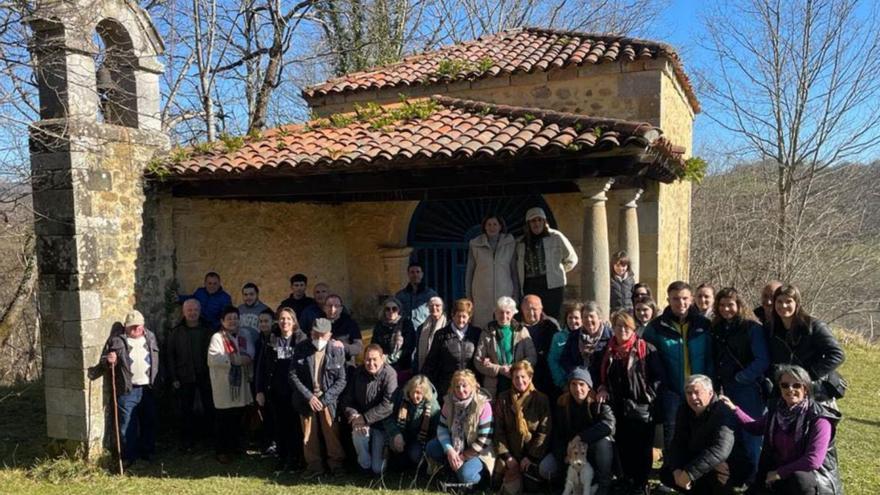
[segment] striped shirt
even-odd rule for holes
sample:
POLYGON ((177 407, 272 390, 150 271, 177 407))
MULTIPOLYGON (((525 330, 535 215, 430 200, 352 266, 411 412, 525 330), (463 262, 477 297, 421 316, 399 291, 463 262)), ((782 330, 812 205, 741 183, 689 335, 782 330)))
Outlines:
MULTIPOLYGON (((479 421, 477 425, 477 437, 471 445, 465 445, 465 450, 469 448, 478 455, 491 448, 491 439, 493 432, 493 417, 492 408, 490 402, 486 401, 483 405, 479 415, 479 421)), ((448 415, 451 413, 451 405, 447 404, 442 407, 440 421, 437 432, 437 438, 443 448, 444 452, 454 449, 453 444, 453 440, 451 435, 448 415)))

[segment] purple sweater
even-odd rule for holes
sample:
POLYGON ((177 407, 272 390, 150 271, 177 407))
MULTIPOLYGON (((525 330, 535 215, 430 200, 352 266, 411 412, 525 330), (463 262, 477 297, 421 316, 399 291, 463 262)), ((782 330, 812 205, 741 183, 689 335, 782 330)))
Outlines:
MULTIPOLYGON (((800 471, 805 472, 817 470, 822 466, 827 453, 832 433, 832 426, 829 420, 825 418, 817 418, 808 438, 804 451, 800 452, 795 442, 793 433, 787 433, 777 428, 769 443, 772 449, 773 458, 777 466, 776 470, 780 477, 785 479, 795 472, 800 471)), ((738 420, 749 434, 762 435, 766 430, 767 421, 770 421, 769 413, 756 420, 751 417, 738 406, 735 412, 738 420)))

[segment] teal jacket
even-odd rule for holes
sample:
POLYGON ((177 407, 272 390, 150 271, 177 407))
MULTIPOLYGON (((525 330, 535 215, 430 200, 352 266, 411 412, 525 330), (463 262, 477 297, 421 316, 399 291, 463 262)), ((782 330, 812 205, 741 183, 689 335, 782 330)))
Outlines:
MULTIPOLYGON (((661 315, 650 322, 644 330, 643 338, 657 349, 664 367, 664 374, 661 385, 673 392, 683 396, 685 379, 684 352, 685 348, 682 335, 675 324, 676 319, 668 306, 661 315)), ((691 374, 702 374, 713 377, 713 370, 710 327, 710 321, 701 315, 695 306, 691 306, 686 319, 688 323, 687 342, 687 349, 691 374)))
POLYGON ((548 363, 554 384, 563 391, 567 381, 567 375, 561 363, 562 354, 568 338, 569 331, 567 326, 563 326, 560 331, 554 334, 551 343, 548 355, 548 363))

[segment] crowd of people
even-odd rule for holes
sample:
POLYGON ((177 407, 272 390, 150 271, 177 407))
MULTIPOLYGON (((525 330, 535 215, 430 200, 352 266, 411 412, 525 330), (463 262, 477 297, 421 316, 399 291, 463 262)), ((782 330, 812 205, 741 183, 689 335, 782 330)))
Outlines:
POLYGON ((137 310, 125 316, 124 331, 109 338, 100 365, 115 367, 123 460, 127 465, 154 454, 156 419, 154 391, 159 375, 169 382, 177 402, 181 448, 192 450, 204 423, 216 425, 211 435, 219 463, 230 463, 242 450, 243 432, 253 430, 257 442, 276 458, 277 470, 303 470, 305 479, 332 476, 352 462, 368 476, 381 476, 389 469, 444 475, 458 487, 515 493, 562 484, 582 444, 596 493, 648 493, 655 445, 662 445, 661 485, 654 491, 692 493, 842 494, 834 439, 846 383, 837 371, 845 355, 826 324, 806 313, 798 288, 775 281, 768 283, 754 312, 735 289, 674 282, 666 288, 666 308, 660 311, 648 286, 635 281, 625 252, 612 258, 611 307, 608 315, 593 301, 563 301, 566 274, 578 261, 564 234, 548 227, 544 212, 536 207, 526 214, 526 234, 518 241, 505 232, 504 220, 492 215, 482 222, 482 234, 470 242, 466 297, 447 303, 423 282, 424 268, 415 262, 408 269, 409 284, 381 304, 368 346, 343 299, 324 283, 314 285, 313 298, 306 296, 308 277, 299 273, 290 278, 291 294, 274 310, 259 300, 259 288, 250 282, 241 289, 242 304, 234 307, 216 272, 206 274, 204 287, 181 299, 183 316, 164 341, 160 375, 159 344, 137 310), (255 428, 250 428, 249 410, 258 412, 255 428))

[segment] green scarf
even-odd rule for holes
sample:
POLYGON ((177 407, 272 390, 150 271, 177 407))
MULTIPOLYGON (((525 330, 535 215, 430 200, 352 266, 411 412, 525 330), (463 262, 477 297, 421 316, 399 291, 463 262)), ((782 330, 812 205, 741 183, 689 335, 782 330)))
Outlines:
POLYGON ((498 352, 499 364, 504 365, 512 364, 513 358, 513 333, 511 325, 506 325, 499 328, 500 334, 500 341, 498 344, 498 352))

